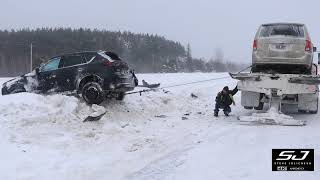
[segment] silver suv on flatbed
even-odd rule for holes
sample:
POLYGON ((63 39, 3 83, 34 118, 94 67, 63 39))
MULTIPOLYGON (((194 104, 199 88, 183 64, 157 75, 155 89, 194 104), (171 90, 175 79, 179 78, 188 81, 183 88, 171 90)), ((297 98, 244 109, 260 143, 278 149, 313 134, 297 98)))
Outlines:
POLYGON ((271 24, 264 24, 260 26, 257 32, 253 43, 252 64, 252 72, 257 72, 289 74, 311 74, 312 71, 313 53, 316 49, 313 45, 306 27, 304 24, 292 23, 273 23, 271 24))

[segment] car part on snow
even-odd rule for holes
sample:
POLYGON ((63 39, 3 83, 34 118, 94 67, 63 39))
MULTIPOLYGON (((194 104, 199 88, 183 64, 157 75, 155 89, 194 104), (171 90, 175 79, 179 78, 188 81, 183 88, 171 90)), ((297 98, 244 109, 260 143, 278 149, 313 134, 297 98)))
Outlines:
POLYGON ((144 80, 142 80, 143 85, 142 83, 142 85, 138 85, 137 87, 141 87, 154 88, 158 88, 160 85, 160 83, 150 84, 144 80))
POLYGON ((92 121, 97 121, 101 119, 106 113, 107 112, 105 108, 102 106, 98 106, 100 105, 93 104, 92 107, 91 107, 94 112, 92 113, 87 117, 83 120, 83 122, 92 121))
POLYGON ((194 95, 196 94, 191 93, 191 97, 194 98, 198 98, 198 96, 194 95))
POLYGON ((98 116, 93 116, 91 115, 86 118, 85 119, 83 122, 93 121, 97 121, 101 119, 106 113, 105 111, 104 113, 98 116))
POLYGON ((156 118, 167 118, 169 116, 165 115, 155 115, 156 118))
POLYGON ((265 113, 254 113, 250 116, 239 116, 238 119, 242 122, 246 122, 258 124, 276 125, 289 126, 302 126, 306 125, 306 121, 293 119, 293 117, 286 115, 281 112, 281 100, 279 96, 274 96, 271 101, 269 110, 265 113))
POLYGON ((184 120, 188 120, 188 118, 184 116, 180 119, 184 120))

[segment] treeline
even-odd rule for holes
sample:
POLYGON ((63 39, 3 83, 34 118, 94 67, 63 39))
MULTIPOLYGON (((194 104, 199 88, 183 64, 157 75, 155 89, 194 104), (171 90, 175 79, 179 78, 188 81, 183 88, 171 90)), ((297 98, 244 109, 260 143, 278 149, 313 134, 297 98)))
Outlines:
POLYGON ((202 59, 193 58, 191 54, 191 49, 189 45, 185 47, 178 42, 168 40, 161 36, 149 34, 136 34, 129 32, 117 32, 101 30, 61 28, 43 28, 33 30, 27 29, 6 31, 8 30, 0 30, 0 76, 13 76, 25 73, 30 71, 30 66, 31 42, 32 44, 32 56, 33 62, 32 67, 35 67, 42 63, 47 61, 50 57, 61 54, 74 52, 96 50, 106 50, 116 52, 123 59, 128 62, 133 69, 140 73, 179 72, 191 72, 200 71, 205 72, 220 71, 233 71, 239 69, 239 66, 231 63, 225 63, 223 59, 219 58, 214 58, 209 61, 202 59))

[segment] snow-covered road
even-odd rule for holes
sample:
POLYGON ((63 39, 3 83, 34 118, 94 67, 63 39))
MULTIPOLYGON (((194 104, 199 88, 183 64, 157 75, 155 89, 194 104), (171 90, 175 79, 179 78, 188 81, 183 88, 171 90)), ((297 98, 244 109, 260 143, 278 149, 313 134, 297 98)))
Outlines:
MULTIPOLYGON (((270 126, 264 125, 256 126, 244 125, 237 121, 237 116, 249 114, 255 111, 244 110, 240 104, 240 92, 235 97, 237 105, 232 107, 233 111, 230 117, 226 118, 222 114, 217 118, 213 117, 214 97, 226 84, 233 88, 237 83, 233 79, 224 79, 185 86, 170 88, 168 94, 161 91, 127 96, 123 102, 115 100, 101 104, 107 109, 107 114, 98 122, 82 122, 87 115, 93 112, 93 109, 77 98, 63 95, 54 95, 46 96, 24 93, 0 97, 0 179, 13 180, 55 179, 68 180, 76 180, 135 179, 158 180, 172 179, 176 180, 203 179, 254 179, 320 179, 320 132, 320 115, 305 115, 293 114, 295 119, 307 119, 307 126, 301 127, 270 126), (271 172, 271 152, 272 148, 308 148, 315 149, 315 172, 271 172), (190 93, 196 94, 199 98, 191 98, 190 93)), ((164 86, 229 76, 225 73, 182 73, 178 74, 142 74, 138 75, 140 82, 143 78, 148 82, 160 82, 164 86)))

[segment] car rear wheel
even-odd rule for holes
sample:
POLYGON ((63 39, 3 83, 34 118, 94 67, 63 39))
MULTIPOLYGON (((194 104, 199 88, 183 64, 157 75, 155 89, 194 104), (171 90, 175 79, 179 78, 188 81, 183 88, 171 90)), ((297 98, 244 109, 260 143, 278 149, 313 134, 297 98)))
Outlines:
POLYGON ((104 91, 102 89, 101 85, 99 83, 95 82, 89 82, 85 84, 82 89, 82 96, 85 101, 89 104, 100 104, 104 101, 105 95, 104 91))

